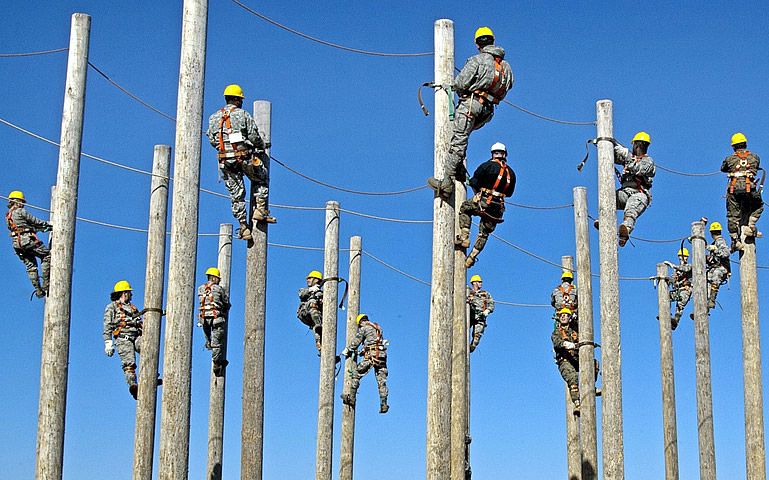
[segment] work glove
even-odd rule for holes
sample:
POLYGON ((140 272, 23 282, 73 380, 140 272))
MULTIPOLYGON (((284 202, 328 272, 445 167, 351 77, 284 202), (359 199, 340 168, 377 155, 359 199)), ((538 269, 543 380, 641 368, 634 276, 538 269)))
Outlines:
POLYGON ((574 349, 576 348, 576 344, 572 342, 568 341, 564 341, 563 344, 564 348, 565 348, 569 350, 574 349))
POLYGON ((114 352, 114 345, 112 340, 105 340, 105 354, 109 357, 113 356, 114 352))
POLYGON ((483 311, 483 313, 484 317, 488 317, 490 314, 491 313, 489 309, 487 309, 483 311))
POLYGON ((314 285, 310 287, 309 286, 309 291, 313 293, 320 291, 320 286, 318 285, 314 285))
POLYGON ((49 223, 44 227, 42 231, 45 232, 51 232, 53 230, 53 226, 49 223))
POLYGON ((200 328, 203 326, 202 321, 198 320, 197 324, 195 325, 200 328))
POLYGON ((717 249, 716 245, 712 244, 706 246, 707 250, 712 252, 716 250, 717 249))
POLYGON ((664 261, 663 263, 669 267, 672 268, 674 268, 674 264, 672 262, 668 261, 664 261))
POLYGON ((350 349, 346 348, 341 352, 341 356, 347 357, 347 358, 351 357, 352 353, 352 352, 350 349))

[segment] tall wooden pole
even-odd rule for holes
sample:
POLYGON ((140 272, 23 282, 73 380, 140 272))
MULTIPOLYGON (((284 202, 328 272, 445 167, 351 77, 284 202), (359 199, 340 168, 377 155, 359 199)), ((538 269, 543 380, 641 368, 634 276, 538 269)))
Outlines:
MULTIPOLYGON (((349 287, 347 309, 346 346, 350 343, 356 334, 358 329, 356 320, 360 309, 360 288, 362 241, 360 236, 354 236, 350 238, 349 267, 349 287)), ((342 410, 342 422, 340 460, 340 480, 353 480, 354 443, 355 419, 355 406, 343 405, 342 410)), ((343 368, 343 394, 349 394, 351 378, 349 372, 354 371, 356 367, 356 359, 352 356, 345 361, 343 368)))
POLYGON ((335 380, 335 366, 337 330, 338 271, 339 229, 340 213, 339 204, 333 200, 326 203, 324 255, 324 279, 330 279, 324 283, 323 290, 322 340, 320 364, 318 412, 318 422, 316 456, 316 480, 331 480, 333 440, 334 394, 335 380))
POLYGON ((90 28, 90 16, 76 12, 72 17, 61 131, 55 201, 52 207, 51 223, 54 227, 55 242, 51 244, 51 266, 49 287, 44 316, 36 457, 36 480, 61 479, 63 461, 71 304, 72 267, 74 255, 75 223, 77 206, 79 171, 82 138, 90 28))
POLYGON ((676 420, 674 370, 669 287, 668 276, 668 267, 663 263, 657 263, 658 318, 660 331, 660 346, 663 413, 663 431, 666 480, 678 480, 679 476, 678 465, 677 429, 676 420))
MULTIPOLYGON (((243 357, 242 427, 241 438, 241 480, 260 480, 263 474, 264 393, 264 380, 266 307, 267 257, 268 224, 264 222, 255 222, 252 229, 253 242, 249 244, 246 257, 245 318, 244 352, 243 357)), ((264 142, 271 142, 271 101, 258 100, 253 103, 254 119, 264 142)), ((270 168, 269 149, 262 158, 269 173, 270 168)), ((253 184, 251 186, 251 207, 249 212, 253 212, 255 205, 253 184)))
POLYGON ((745 439, 747 480, 764 480, 766 476, 766 469, 763 410, 762 375, 760 347, 760 332, 756 262, 756 247, 753 240, 745 243, 740 261, 740 274, 742 317, 744 388, 745 439))
POLYGON ((147 252, 145 282, 144 307, 150 309, 143 317, 143 326, 141 358, 139 369, 139 386, 137 402, 134 448, 133 480, 152 480, 156 414, 157 404, 157 387, 165 270, 166 233, 171 147, 167 145, 155 145, 154 150, 150 199, 147 252))
MULTIPOLYGON (((619 301, 618 246, 613 144, 607 140, 602 140, 597 143, 598 159, 599 216, 600 226, 599 238, 600 272, 600 308, 603 372, 602 418, 604 480, 622 480, 624 476, 621 363, 619 301)), ((613 125, 612 104, 611 100, 601 100, 596 103, 597 137, 613 137, 613 125)))
MULTIPOLYGON (((565 391, 566 430, 567 446, 567 467, 569 480, 580 480, 581 476, 582 453, 580 443, 580 421, 578 416, 574 414, 574 404, 571 398, 568 385, 564 385, 565 391)), ((573 256, 562 256, 561 261, 562 267, 564 271, 574 271, 573 260, 573 256)), ((580 341, 582 339, 580 331, 580 341)), ((581 371, 580 377, 583 375, 581 371)))
POLYGON ((208 2, 204 0, 184 0, 183 11, 180 70, 177 103, 177 115, 174 160, 174 179, 166 329, 163 373, 164 377, 161 416, 159 480, 186 480, 188 476, 191 378, 191 353, 195 310, 195 271, 197 255, 197 241, 200 165, 208 2))
MULTIPOLYGON (((222 480, 224 423, 226 380, 226 368, 222 370, 221 376, 215 376, 212 365, 210 379, 209 423, 208 432, 208 456, 206 480, 222 480)), ((220 224, 219 234, 217 267, 220 272, 221 277, 220 285, 229 296, 231 276, 232 241, 233 227, 231 223, 220 224)), ((224 325, 222 352, 223 358, 227 359, 228 326, 229 317, 224 325)))
POLYGON ((691 232, 693 277, 694 323, 696 378, 696 390, 700 467, 700 480, 716 480, 716 469, 713 424, 711 373, 710 356, 709 323, 707 302, 708 290, 706 277, 704 221, 693 222, 691 232))
MULTIPOLYGON (((431 300, 428 351, 426 468, 428 480, 445 480, 451 476, 451 390, 453 310, 455 209, 453 199, 445 202, 437 195, 434 200, 431 300)), ((454 54, 453 21, 441 18, 434 23, 435 59, 434 71, 436 84, 447 85, 453 83, 454 54)), ((434 174, 436 178, 443 177, 452 131, 448 113, 450 99, 443 89, 435 89, 435 121, 434 174)))
POLYGON ((582 343, 579 349, 580 381, 580 441, 582 457, 581 480, 593 480, 597 478, 598 466, 595 387, 595 366, 593 308, 592 275, 587 197, 587 188, 576 186, 573 190, 577 269, 579 338, 582 343))

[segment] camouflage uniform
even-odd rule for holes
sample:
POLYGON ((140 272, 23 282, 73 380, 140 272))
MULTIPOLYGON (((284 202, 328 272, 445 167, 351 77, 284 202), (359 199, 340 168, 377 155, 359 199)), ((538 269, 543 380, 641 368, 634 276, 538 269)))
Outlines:
POLYGON ((617 209, 624 210, 624 218, 622 223, 627 229, 629 235, 634 228, 636 220, 645 210, 651 202, 652 198, 650 190, 652 186, 652 179, 655 175, 656 169, 652 157, 645 155, 638 157, 631 155, 629 149, 618 144, 614 149, 614 163, 625 166, 620 176, 621 187, 616 191, 617 209))
POLYGON ((268 173, 264 161, 264 155, 265 144, 252 117, 247 111, 230 104, 219 110, 209 118, 209 126, 206 134, 212 146, 217 149, 219 160, 219 170, 231 197, 233 216, 242 224, 247 224, 246 205, 245 200, 246 192, 243 177, 244 173, 255 184, 257 206, 267 209, 268 187, 268 173), (239 141, 230 141, 230 134, 239 134, 239 141), (229 129, 226 123, 229 118, 229 129))
POLYGON ((350 372, 351 378, 350 386, 351 394, 354 397, 357 393, 360 383, 360 379, 367 374, 369 370, 373 367, 375 373, 380 399, 383 405, 386 404, 389 392, 386 381, 388 376, 386 347, 384 343, 380 326, 372 321, 365 321, 360 325, 356 334, 347 347, 347 351, 352 352, 356 351, 359 345, 363 344, 362 354, 363 358, 358 362, 355 370, 350 372))
POLYGON ((671 326, 674 331, 677 327, 683 312, 691 297, 692 291, 692 266, 686 262, 682 262, 678 265, 672 264, 673 272, 672 282, 670 293, 670 300, 676 302, 676 310, 671 322, 671 326))
POLYGON ((477 347, 487 326, 487 318, 495 310, 495 303, 491 294, 485 290, 473 291, 471 288, 467 301, 470 306, 470 324, 472 331, 472 341, 469 348, 471 352, 477 347))
POLYGON ((726 157, 721 166, 721 171, 729 174, 730 179, 727 189, 726 197, 727 227, 731 238, 735 243, 740 234, 740 226, 746 226, 754 228, 763 211, 763 203, 761 193, 758 189, 755 180, 760 164, 760 158, 756 154, 744 149, 738 149, 733 154, 726 157))
POLYGON ((17 202, 11 202, 6 217, 7 226, 11 233, 13 249, 16 254, 23 263, 27 271, 28 277, 39 296, 43 296, 48 289, 50 266, 50 251, 37 236, 35 232, 42 232, 51 231, 51 224, 34 216, 27 212, 23 205, 17 202), (42 286, 40 285, 37 262, 37 258, 41 259, 40 265, 42 272, 42 286))
POLYGON ((300 304, 297 311, 297 316, 301 322, 310 328, 313 332, 317 349, 320 353, 322 334, 322 314, 323 292, 320 286, 318 285, 311 287, 301 288, 298 293, 300 300, 300 304))
POLYGON ((578 300, 577 287, 572 284, 574 283, 564 281, 551 292, 551 304, 554 308, 556 313, 566 307, 576 313, 578 306, 578 300))
MULTIPOLYGON (((579 408, 580 404, 579 393, 579 348, 566 348, 563 342, 571 342, 577 346, 579 342, 578 326, 576 322, 572 321, 565 327, 561 326, 560 323, 556 326, 551 336, 557 365, 561 375, 568 385, 570 396, 576 407, 579 408)), ((597 380, 599 373, 599 364, 595 359, 595 375, 597 380)))
POLYGON ((119 300, 110 302, 105 308, 103 336, 105 342, 114 339, 118 354, 120 358, 126 381, 129 386, 137 386, 136 367, 136 353, 140 353, 141 348, 140 343, 142 332, 142 321, 139 310, 131 303, 123 303, 119 300))
POLYGON ((709 286, 708 301, 708 308, 713 309, 716 305, 716 298, 721 284, 727 279, 731 269, 729 261, 730 249, 722 235, 717 235, 708 247, 709 252, 706 258, 707 271, 706 273, 709 286))
POLYGON ((206 340, 206 348, 212 350, 212 361, 215 367, 225 365, 224 350, 226 348, 225 325, 227 316, 230 306, 229 298, 226 291, 221 285, 209 281, 198 287, 198 296, 200 303, 200 321, 206 340))

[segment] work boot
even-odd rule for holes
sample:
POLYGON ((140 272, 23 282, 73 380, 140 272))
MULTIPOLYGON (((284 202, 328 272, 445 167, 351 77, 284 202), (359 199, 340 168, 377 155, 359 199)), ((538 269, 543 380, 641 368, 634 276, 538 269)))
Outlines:
POLYGON ((222 377, 224 373, 225 367, 230 363, 226 360, 224 360, 220 363, 214 364, 213 368, 213 372, 216 377, 222 377))
POLYGON ((472 342, 469 346, 469 352, 472 353, 476 349, 477 345, 475 342, 472 342))
POLYGON ((453 181, 450 177, 446 177, 441 180, 434 177, 427 178, 427 183, 441 198, 448 199, 454 191, 454 185, 453 181))
POLYGON ((380 401, 380 408, 379 413, 384 414, 388 412, 389 410, 389 406, 387 403, 387 398, 381 398, 380 401))
POLYGON ((129 385, 129 392, 136 401, 138 398, 138 385, 136 384, 133 384, 129 385))
POLYGON ((264 222, 273 224, 277 223, 277 219, 271 216, 269 211, 265 208, 258 208, 258 207, 254 209, 252 218, 254 222, 264 222))
POLYGON ((676 312, 674 316, 672 317, 671 322, 671 329, 674 331, 677 327, 680 321, 681 316, 681 312, 676 312))
POLYGON ((573 409, 574 415, 579 416, 580 412, 580 408, 581 404, 579 400, 574 400, 574 404, 573 409))
POLYGON ((596 387, 595 392, 595 396, 598 397, 602 396, 602 389, 598 387, 596 387))
POLYGON ((462 228, 458 234, 455 239, 455 245, 464 249, 468 248, 470 244, 469 229, 462 228))
POLYGON ((343 404, 350 406, 350 407, 354 407, 355 405, 356 396, 352 394, 348 393, 347 394, 343 393, 340 396, 342 400, 343 404))
POLYGON ((205 343, 205 349, 208 350, 212 350, 211 342, 207 341, 205 343))
POLYGON ((158 386, 162 386, 163 384, 163 379, 161 378, 157 378, 156 385, 158 386))
POLYGON ((473 249, 466 259, 465 264, 466 268, 470 268, 475 264, 477 260, 477 256, 478 256, 480 252, 478 249, 474 248, 473 249))
POLYGON ((318 351, 318 356, 320 356, 321 352, 321 343, 318 339, 317 341, 316 339, 315 344, 318 351))
POLYGON ((599 221, 597 218, 595 221, 594 219, 593 225, 596 230, 599 230, 599 221))
POLYGON ((243 223, 240 223, 239 236, 240 239, 244 240, 249 241, 253 240, 253 238, 250 230, 247 224, 243 223))
POLYGON ((46 296, 47 294, 46 290, 39 286, 35 286, 35 290, 34 293, 35 297, 40 298, 42 298, 46 296))
POLYGON ((619 229, 619 246, 623 248, 629 239, 629 235, 630 233, 626 225, 622 224, 620 224, 619 229))

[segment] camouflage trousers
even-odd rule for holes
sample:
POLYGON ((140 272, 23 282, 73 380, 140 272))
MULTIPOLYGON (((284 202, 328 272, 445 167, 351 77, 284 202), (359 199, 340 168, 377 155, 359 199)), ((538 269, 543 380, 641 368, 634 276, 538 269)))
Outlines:
POLYGON ((230 195, 232 205, 231 209, 233 215, 239 223, 247 224, 246 201, 246 187, 243 176, 245 174, 253 183, 255 190, 254 194, 256 199, 263 200, 265 204, 269 194, 268 183, 268 174, 263 162, 258 166, 253 166, 250 162, 240 163, 234 162, 228 162, 220 163, 220 170, 221 176, 230 195))
POLYGON ((487 326, 486 320, 478 320, 476 321, 471 321, 472 342, 476 347, 480 341, 487 326))
POLYGON ((763 211, 763 203, 761 193, 755 192, 726 193, 727 226, 729 233, 735 236, 740 236, 740 226, 755 226, 763 211))
MULTIPOLYGON (((570 396, 573 401, 579 401, 579 362, 578 358, 562 358, 557 361, 560 374, 569 387, 570 396)), ((595 360, 595 379, 597 380, 599 373, 599 365, 597 360, 595 360)))
POLYGON ((671 300, 676 301, 676 310, 675 314, 680 317, 683 311, 690 300, 692 291, 692 287, 684 287, 671 291, 671 300))
POLYGON ((42 289, 47 290, 49 281, 50 267, 50 250, 43 242, 30 238, 25 241, 20 243, 20 247, 14 244, 14 252, 22 262, 27 272, 28 277, 33 286, 38 289, 40 280, 38 270, 37 258, 40 258, 40 268, 42 272, 42 289))
POLYGON ((357 363, 356 369, 351 372, 351 378, 350 385, 351 393, 355 395, 359 387, 361 378, 367 374, 373 366, 378 388, 379 395, 381 399, 387 399, 389 392, 389 390, 386 382, 388 374, 388 370, 385 362, 383 365, 378 367, 373 365, 371 361, 364 357, 359 363, 357 363))
POLYGON ((116 349, 121 360, 122 368, 124 372, 126 381, 129 386, 137 384, 137 380, 136 371, 137 367, 136 360, 136 354, 141 352, 141 336, 119 335, 115 340, 116 349))
POLYGON ((479 194, 475 195, 461 204, 458 218, 458 222, 460 229, 470 229, 472 222, 471 216, 477 216, 480 218, 479 227, 479 233, 473 248, 479 251, 482 251, 490 234, 495 230, 497 223, 481 215, 483 207, 497 210, 492 213, 499 215, 499 219, 504 213, 504 203, 501 204, 501 208, 497 205, 488 206, 479 194), (485 203, 482 207, 481 202, 485 203))
POLYGON ((312 330, 315 339, 316 345, 320 345, 322 337, 322 311, 313 304, 309 302, 304 302, 300 304, 297 314, 297 316, 302 323, 312 330))
POLYGON ((722 265, 718 265, 713 267, 708 267, 706 274, 708 285, 709 283, 708 296, 708 308, 715 308, 716 300, 721 284, 727 279, 728 273, 726 268, 722 265))
POLYGON ((443 177, 457 177, 461 180, 465 180, 464 168, 459 166, 465 162, 469 138, 472 131, 480 129, 491 120, 494 114, 494 106, 488 102, 481 103, 474 94, 460 99, 455 111, 455 117, 452 123, 453 133, 450 142, 449 153, 443 177))
POLYGON ((215 318, 204 318, 202 321, 202 326, 206 341, 212 352, 212 363, 215 365, 220 365, 224 363, 225 359, 226 340, 225 329, 225 320, 222 316, 215 318))
POLYGON ((634 188, 628 187, 622 187, 616 191, 617 210, 624 210, 624 218, 622 223, 626 226, 629 233, 633 230, 637 219, 647 208, 651 200, 650 195, 634 188))

